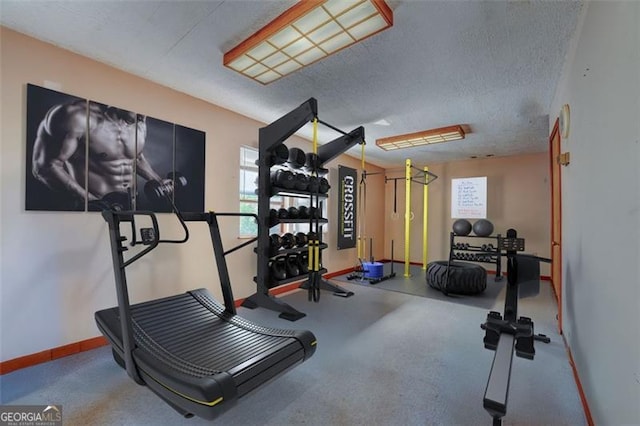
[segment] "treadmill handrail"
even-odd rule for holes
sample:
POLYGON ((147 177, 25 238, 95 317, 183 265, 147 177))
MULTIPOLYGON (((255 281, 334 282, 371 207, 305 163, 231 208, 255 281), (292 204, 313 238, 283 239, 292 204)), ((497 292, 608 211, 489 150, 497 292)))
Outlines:
MULTIPOLYGON (((130 304, 125 271, 126 267, 150 252, 161 243, 184 243, 190 238, 185 221, 203 221, 208 223, 224 301, 225 311, 233 316, 237 313, 225 257, 229 253, 248 244, 242 244, 228 252, 224 250, 217 220, 217 216, 252 216, 259 224, 257 215, 252 213, 234 213, 197 212, 181 213, 174 209, 185 231, 185 238, 181 240, 161 240, 158 222, 154 212, 146 211, 119 211, 103 210, 102 215, 109 226, 111 249, 115 280, 123 348, 123 357, 127 374, 135 381, 140 384, 145 384, 136 368, 132 355, 135 345, 130 304), (136 215, 150 216, 154 232, 153 239, 147 247, 126 261, 124 259, 123 253, 127 248, 122 245, 124 239, 120 232, 120 222, 133 222, 136 215)), ((137 230, 133 229, 134 235, 137 230)))

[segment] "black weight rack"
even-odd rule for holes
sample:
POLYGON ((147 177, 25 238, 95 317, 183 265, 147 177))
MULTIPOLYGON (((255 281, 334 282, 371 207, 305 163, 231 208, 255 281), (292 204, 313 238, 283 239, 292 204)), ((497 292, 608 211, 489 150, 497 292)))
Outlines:
POLYGON ((319 120, 316 99, 311 98, 292 111, 265 127, 259 129, 258 188, 258 232, 256 252, 257 256, 257 274, 255 279, 258 291, 244 300, 242 306, 252 309, 261 307, 280 312, 279 317, 293 322, 306 315, 270 294, 268 289, 308 278, 300 287, 310 289, 310 279, 319 284, 319 289, 332 291, 336 295, 347 297, 354 294, 321 278, 321 274, 328 271, 323 267, 312 270, 308 273, 282 280, 275 280, 271 277, 269 263, 276 256, 309 251, 310 247, 290 249, 274 253, 270 245, 269 234, 271 228, 281 223, 309 223, 310 231, 315 232, 318 238, 317 252, 320 258, 319 263, 321 267, 321 252, 328 246, 322 242, 322 225, 327 223, 327 218, 295 219, 279 219, 275 224, 270 217, 270 199, 274 196, 284 196, 308 198, 311 205, 322 211, 322 199, 326 199, 327 195, 305 191, 286 189, 271 184, 271 157, 275 149, 306 124, 315 120, 342 134, 340 137, 318 147, 317 159, 313 173, 322 174, 327 172, 324 165, 356 144, 364 144, 364 128, 361 126, 347 133, 319 120))
MULTIPOLYGON (((459 261, 494 264, 496 267, 495 281, 497 282, 503 279, 501 268, 502 259, 501 252, 498 246, 501 236, 500 234, 493 236, 458 235, 450 231, 450 248, 448 262, 448 272, 452 261, 459 261)), ((448 275, 447 277, 447 285, 448 283, 448 275)))

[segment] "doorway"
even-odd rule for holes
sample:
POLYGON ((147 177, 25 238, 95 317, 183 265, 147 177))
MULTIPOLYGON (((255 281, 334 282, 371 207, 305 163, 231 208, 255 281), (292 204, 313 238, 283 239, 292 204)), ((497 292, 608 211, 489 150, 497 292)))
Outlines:
POLYGON ((559 162, 559 156, 561 152, 561 137, 559 131, 559 120, 556 119, 550 138, 550 150, 549 148, 551 191, 551 257, 552 261, 551 268, 551 280, 558 304, 558 322, 559 332, 562 333, 562 231, 561 172, 561 166, 559 162))

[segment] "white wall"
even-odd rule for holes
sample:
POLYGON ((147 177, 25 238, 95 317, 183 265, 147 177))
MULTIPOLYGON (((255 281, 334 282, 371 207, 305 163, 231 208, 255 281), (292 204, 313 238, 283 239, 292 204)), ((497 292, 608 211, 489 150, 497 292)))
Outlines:
POLYGON ((573 355, 595 424, 640 424, 640 288, 640 51, 640 2, 591 2, 586 8, 551 108, 550 125, 554 122, 562 104, 569 103, 571 110, 570 136, 562 142, 562 151, 571 153, 571 165, 562 168, 563 318, 564 333, 573 355))

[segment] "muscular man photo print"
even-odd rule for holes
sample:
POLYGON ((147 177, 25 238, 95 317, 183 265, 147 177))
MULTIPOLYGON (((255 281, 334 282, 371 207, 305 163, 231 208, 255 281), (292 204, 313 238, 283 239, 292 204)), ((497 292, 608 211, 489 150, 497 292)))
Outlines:
POLYGON ((113 106, 91 101, 28 84, 27 93, 27 155, 26 210, 83 211, 87 205, 89 211, 100 211, 104 209, 125 210, 131 209, 170 212, 174 201, 182 211, 202 211, 204 207, 204 132, 191 129, 113 106), (174 165, 179 167, 180 172, 174 171, 174 165))

